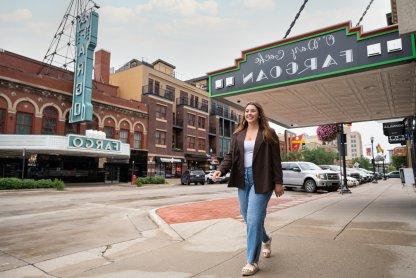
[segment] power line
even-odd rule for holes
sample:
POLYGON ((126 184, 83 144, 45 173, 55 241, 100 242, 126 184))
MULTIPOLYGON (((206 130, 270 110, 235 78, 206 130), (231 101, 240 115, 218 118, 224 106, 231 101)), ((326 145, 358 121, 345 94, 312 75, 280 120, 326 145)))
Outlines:
POLYGON ((367 12, 374 1, 375 0, 370 0, 370 1, 366 8, 361 17, 356 25, 356 27, 359 26, 367 12))
POLYGON ((308 1, 309 0, 304 0, 304 1, 298 12, 295 17, 291 23, 289 28, 286 32, 285 37, 284 35, 284 39, 290 34, 291 30, 295 24, 301 13, 305 7, 305 6, 308 1))

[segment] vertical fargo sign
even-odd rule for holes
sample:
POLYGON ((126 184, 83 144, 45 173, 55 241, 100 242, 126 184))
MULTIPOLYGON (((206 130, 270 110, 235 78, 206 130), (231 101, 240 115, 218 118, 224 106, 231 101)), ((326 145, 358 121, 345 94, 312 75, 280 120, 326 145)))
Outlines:
POLYGON ((69 122, 72 123, 92 120, 93 109, 91 101, 92 99, 92 80, 93 60, 94 50, 97 44, 98 22, 98 13, 92 11, 88 12, 86 11, 77 18, 76 35, 75 39, 76 55, 74 73, 73 95, 72 106, 70 113, 69 122))

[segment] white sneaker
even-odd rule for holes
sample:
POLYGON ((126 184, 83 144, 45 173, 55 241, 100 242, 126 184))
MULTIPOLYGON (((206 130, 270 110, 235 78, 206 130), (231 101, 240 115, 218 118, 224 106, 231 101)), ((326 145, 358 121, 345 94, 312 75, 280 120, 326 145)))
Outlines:
POLYGON ((268 258, 271 256, 271 243, 272 239, 270 236, 268 241, 264 243, 263 241, 262 244, 262 251, 263 257, 268 258))

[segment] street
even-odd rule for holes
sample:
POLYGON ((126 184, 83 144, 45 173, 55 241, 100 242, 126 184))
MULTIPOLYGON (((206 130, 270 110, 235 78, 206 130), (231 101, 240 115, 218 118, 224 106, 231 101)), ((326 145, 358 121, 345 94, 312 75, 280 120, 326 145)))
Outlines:
MULTIPOLYGON (((245 231, 244 224, 239 216, 235 189, 227 188, 224 183, 203 186, 155 185, 140 188, 127 186, 107 186, 69 187, 63 192, 48 190, 9 191, 0 193, 0 277, 237 277, 244 261, 245 247, 245 231), (149 210, 156 209, 158 214, 178 236, 174 237, 149 219, 149 210)), ((277 253, 268 260, 261 260, 259 277, 372 277, 411 277, 415 270, 413 266, 415 242, 414 200, 415 194, 411 188, 402 188, 397 178, 375 184, 365 184, 352 189, 352 194, 342 195, 337 192, 310 194, 288 190, 282 198, 273 197, 269 204, 265 228, 274 236, 273 249, 277 253), (340 270, 345 263, 353 268, 340 270)))

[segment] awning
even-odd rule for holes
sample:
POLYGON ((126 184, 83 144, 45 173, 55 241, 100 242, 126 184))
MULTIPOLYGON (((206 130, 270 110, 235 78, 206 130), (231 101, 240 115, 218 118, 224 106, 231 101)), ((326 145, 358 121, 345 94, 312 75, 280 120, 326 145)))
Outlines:
POLYGON ((159 162, 166 163, 184 163, 185 161, 185 160, 180 158, 166 157, 155 157, 155 161, 161 163, 159 162))
POLYGON ((200 161, 208 161, 209 158, 210 157, 205 154, 201 155, 193 154, 185 154, 185 156, 187 160, 200 161))

